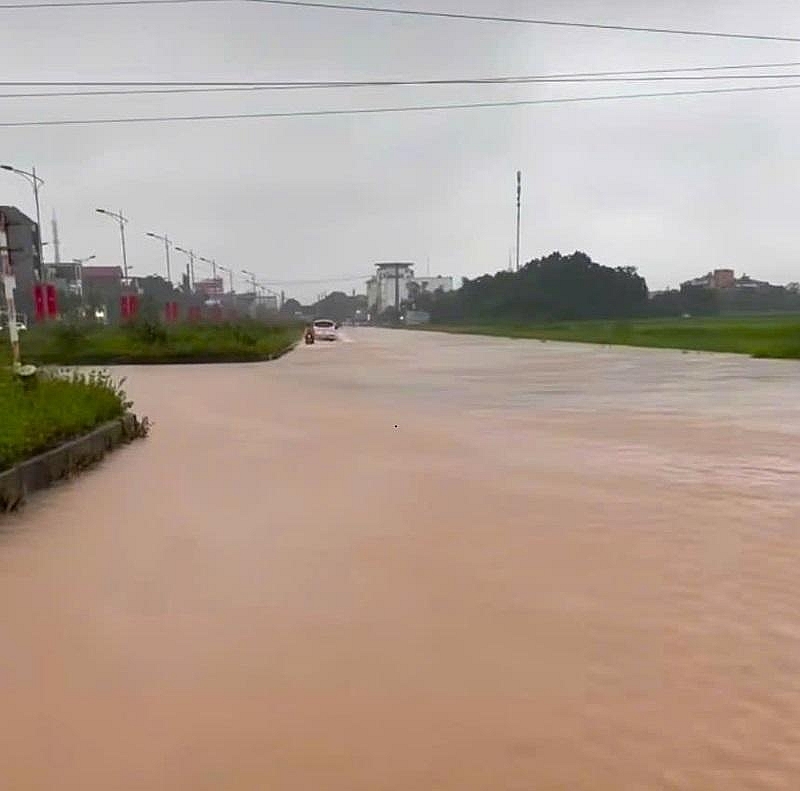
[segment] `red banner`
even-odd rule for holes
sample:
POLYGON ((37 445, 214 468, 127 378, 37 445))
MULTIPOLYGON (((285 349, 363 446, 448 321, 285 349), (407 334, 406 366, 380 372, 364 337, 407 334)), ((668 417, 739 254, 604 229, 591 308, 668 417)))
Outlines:
POLYGON ((178 304, 176 301, 166 302, 165 309, 165 319, 167 323, 172 323, 177 322, 178 318, 178 304))
POLYGON ((46 317, 46 297, 44 285, 40 283, 36 283, 34 286, 34 293, 35 315, 36 321, 44 321, 46 317))
POLYGON ((46 284, 45 288, 46 298, 46 310, 48 318, 55 319, 58 315, 57 292, 54 284, 46 284))
POLYGON ((193 306, 189 308, 189 313, 188 317, 190 322, 196 322, 200 321, 201 317, 201 308, 198 306, 193 306))

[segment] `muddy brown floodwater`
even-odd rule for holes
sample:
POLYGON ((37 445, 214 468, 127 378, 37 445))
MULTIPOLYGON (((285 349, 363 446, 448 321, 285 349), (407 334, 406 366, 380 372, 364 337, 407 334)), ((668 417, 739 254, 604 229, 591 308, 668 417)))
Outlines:
POLYGON ((151 438, 116 453, 89 474, 42 495, 0 525, 0 787, 11 789, 242 789, 356 791, 511 789, 798 789, 800 776, 800 363, 759 361, 738 357, 355 329, 340 343, 301 348, 277 363, 125 369, 136 405, 156 422, 151 438))

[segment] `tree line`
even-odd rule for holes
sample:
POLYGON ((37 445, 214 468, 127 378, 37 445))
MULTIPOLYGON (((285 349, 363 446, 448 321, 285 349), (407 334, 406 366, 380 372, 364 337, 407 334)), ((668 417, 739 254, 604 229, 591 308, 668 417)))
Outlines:
POLYGON ((472 279, 465 279, 460 289, 447 293, 435 292, 418 302, 412 297, 407 306, 429 311, 432 322, 447 323, 504 321, 519 322, 703 315, 736 312, 800 311, 800 289, 761 285, 751 289, 712 289, 686 284, 679 289, 650 294, 645 280, 634 267, 611 267, 597 264, 584 252, 577 251, 569 255, 554 252, 547 256, 527 262, 518 272, 502 271, 472 279))

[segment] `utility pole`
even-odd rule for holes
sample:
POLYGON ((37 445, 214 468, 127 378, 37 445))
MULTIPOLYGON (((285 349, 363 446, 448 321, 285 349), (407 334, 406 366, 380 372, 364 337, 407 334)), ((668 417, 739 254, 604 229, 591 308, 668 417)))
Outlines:
POLYGON ((195 254, 193 250, 180 247, 175 244, 175 250, 183 253, 189 257, 189 263, 187 271, 188 272, 190 292, 192 291, 195 283, 194 268, 194 264, 195 254))
POLYGON ((521 171, 517 170, 517 177, 516 208, 516 271, 519 272, 520 262, 520 227, 521 205, 521 171))
POLYGON ((400 318, 399 283, 399 269, 400 265, 396 263, 395 266, 395 298, 396 320, 398 323, 400 318))
POLYGON ((156 234, 148 231, 145 235, 152 238, 163 241, 165 248, 166 271, 167 277, 167 281, 171 283, 171 276, 170 257, 169 253, 171 242, 166 234, 162 235, 156 234))
POLYGON ((123 214, 122 210, 117 213, 99 208, 95 211, 110 217, 119 223, 121 243, 122 260, 124 277, 127 285, 128 281, 128 268, 126 251, 125 230, 125 224, 129 221, 123 214))
POLYGON ((14 298, 15 280, 10 261, 10 251, 8 245, 7 221, 5 215, 0 211, 0 269, 2 273, 6 307, 6 313, 13 364, 16 368, 20 363, 19 336, 17 322, 17 317, 14 298))
POLYGON ((54 260, 55 264, 61 264, 60 255, 60 250, 57 221, 55 213, 53 211, 52 224, 52 228, 54 252, 54 260))
POLYGON ((241 270, 243 274, 250 278, 253 290, 254 299, 257 303, 257 282, 255 273, 251 272, 247 270, 241 270))

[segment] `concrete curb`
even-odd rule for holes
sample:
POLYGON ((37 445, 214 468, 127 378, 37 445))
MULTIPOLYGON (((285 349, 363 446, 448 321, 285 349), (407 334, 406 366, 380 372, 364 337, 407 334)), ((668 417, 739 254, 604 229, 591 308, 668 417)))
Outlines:
POLYGON ((0 513, 14 510, 22 505, 31 493, 48 487, 57 481, 72 475, 102 459, 107 452, 142 435, 142 426, 135 415, 129 414, 121 418, 104 424, 85 435, 69 441, 51 450, 23 462, 10 469, 0 473, 0 513))

